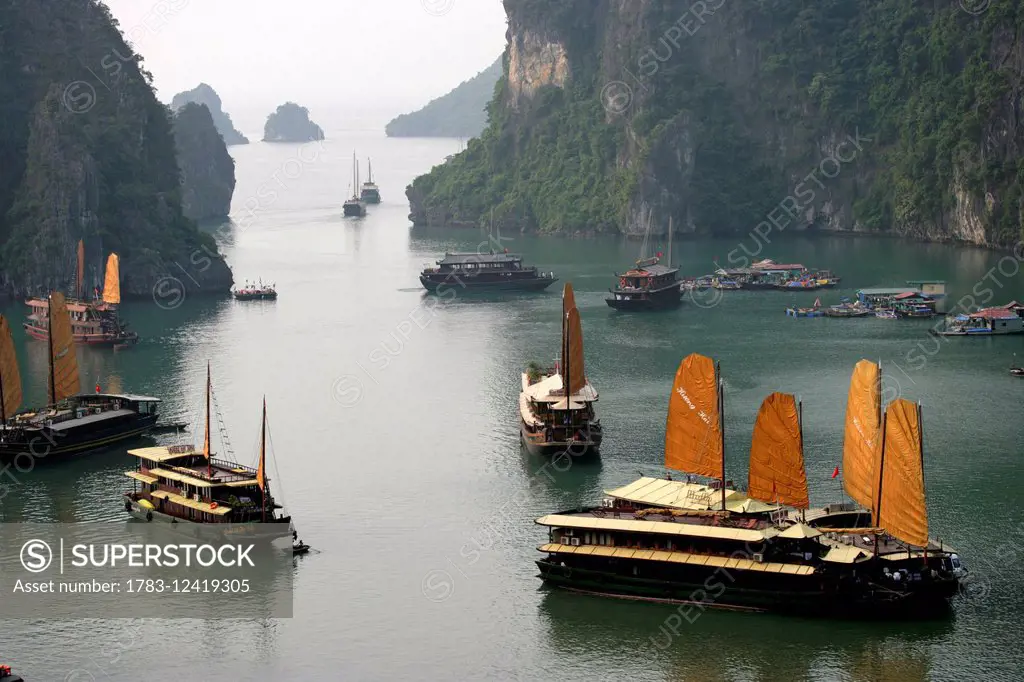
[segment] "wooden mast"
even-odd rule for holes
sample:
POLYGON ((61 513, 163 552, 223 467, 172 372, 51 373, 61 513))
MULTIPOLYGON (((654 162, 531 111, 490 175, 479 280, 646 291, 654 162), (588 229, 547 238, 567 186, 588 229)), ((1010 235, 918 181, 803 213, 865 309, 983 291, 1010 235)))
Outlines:
POLYGON ((667 267, 671 267, 672 255, 673 224, 672 216, 670 214, 668 232, 669 230, 668 239, 668 256, 666 264, 667 267))
POLYGON ((262 515, 262 522, 266 522, 266 499, 265 470, 266 448, 266 401, 264 395, 263 399, 261 427, 260 452, 260 457, 258 469, 258 480, 261 490, 262 499, 261 503, 262 515))
POLYGON ((724 394, 719 361, 716 365, 716 385, 717 391, 720 434, 721 438, 722 462, 721 493, 722 493, 722 510, 726 511, 726 489, 725 484, 726 480, 725 469, 725 447, 724 424, 724 394))
MULTIPOLYGON (((797 402, 798 412, 798 428, 801 460, 803 457, 803 447, 804 441, 802 427, 802 400, 797 402)), ((801 509, 801 522, 806 522, 805 509, 801 509)))
POLYGON ((208 360, 205 409, 206 415, 204 445, 204 454, 206 457, 208 465, 208 476, 212 479, 212 464, 210 448, 211 447, 210 438, 210 418, 211 388, 210 364, 208 360))
POLYGON ((56 403, 56 397, 55 368, 53 348, 53 321, 52 294, 48 298, 48 309, 47 332, 50 378, 49 404, 52 406, 56 403))

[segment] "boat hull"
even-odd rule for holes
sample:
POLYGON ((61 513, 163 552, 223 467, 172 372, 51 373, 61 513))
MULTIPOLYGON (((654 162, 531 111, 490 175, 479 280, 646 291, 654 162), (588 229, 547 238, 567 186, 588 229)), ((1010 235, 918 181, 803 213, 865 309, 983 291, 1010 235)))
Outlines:
POLYGON ((652 565, 658 563, 640 560, 563 555, 559 559, 545 558, 536 562, 540 570, 539 577, 551 586, 599 595, 691 605, 691 612, 696 614, 707 608, 841 618, 928 619, 948 617, 951 612, 949 600, 959 592, 959 583, 952 579, 897 593, 890 590, 874 589, 866 583, 837 583, 816 575, 810 576, 760 573, 756 576, 718 567, 682 564, 652 565))
MULTIPOLYGON (((135 332, 127 332, 119 335, 113 334, 101 334, 91 335, 73 334, 74 344, 79 345, 102 347, 112 347, 116 345, 132 345, 138 342, 139 338, 135 332)), ((45 340, 49 338, 48 329, 24 323, 23 326, 27 334, 31 337, 38 340, 45 340)))
POLYGON ((123 415, 100 421, 61 429, 39 428, 9 429, 8 435, 0 445, 0 464, 16 463, 26 456, 46 461, 80 455, 96 450, 110 447, 120 442, 144 435, 152 429, 159 417, 155 414, 144 415, 135 413, 131 415, 123 415))
POLYGON ((247 294, 235 293, 234 298, 240 301, 263 300, 277 300, 277 292, 273 293, 265 293, 247 294))
POLYGON ((938 336, 955 336, 982 337, 999 336, 1020 334, 1024 333, 1024 329, 1009 331, 995 331, 987 329, 971 330, 943 330, 929 329, 931 333, 938 336))
POLYGON ((677 284, 670 287, 656 291, 640 293, 612 291, 613 297, 605 299, 608 306, 616 310, 631 312, 653 311, 679 308, 683 302, 683 293, 677 284))
POLYGON ((379 194, 375 193, 366 193, 361 195, 360 199, 363 203, 368 204, 381 204, 381 198, 379 194))
POLYGON ((346 217, 365 217, 366 211, 365 205, 361 204, 356 204, 345 204, 343 207, 343 215, 346 217))
POLYGON ((600 427, 588 429, 585 440, 561 441, 545 441, 543 434, 531 432, 520 419, 520 429, 521 441, 531 455, 539 457, 555 458, 563 454, 567 454, 573 457, 589 457, 598 456, 602 439, 602 432, 600 427))
POLYGON ((493 278, 481 275, 473 277, 458 277, 443 275, 420 275, 421 285, 431 293, 446 293, 450 291, 538 291, 546 289, 557 280, 557 278, 539 277, 520 278, 497 276, 493 278))

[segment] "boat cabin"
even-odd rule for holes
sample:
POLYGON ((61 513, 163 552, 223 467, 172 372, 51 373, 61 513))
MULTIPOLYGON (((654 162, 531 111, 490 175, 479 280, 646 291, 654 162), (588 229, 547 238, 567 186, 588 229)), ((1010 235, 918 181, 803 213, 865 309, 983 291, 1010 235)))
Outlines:
MULTIPOLYGON (((50 427, 70 420, 84 420, 92 417, 98 419, 107 419, 119 412, 130 415, 156 416, 159 412, 160 398, 129 394, 80 393, 70 398, 65 402, 46 410, 35 412, 23 412, 13 417, 14 422, 22 424, 29 423, 35 424, 44 423, 50 427)), ((81 425, 81 421, 76 426, 81 425)))
POLYGON ((1011 311, 1004 308, 988 308, 972 313, 958 315, 947 320, 947 330, 955 332, 961 332, 969 334, 1014 334, 1024 332, 1024 318, 1011 311))
POLYGON ((521 256, 517 254, 502 253, 496 254, 492 252, 488 254, 470 253, 458 253, 446 254, 443 259, 436 261, 438 268, 428 268, 424 272, 471 274, 486 272, 518 272, 524 270, 521 256))
POLYGON ((209 460, 191 445, 154 447, 129 450, 128 454, 138 458, 137 470, 123 472, 136 482, 133 499, 148 502, 153 511, 175 518, 203 523, 258 522, 265 517, 269 521, 273 516, 273 511, 280 508, 267 493, 265 514, 262 504, 264 499, 256 469, 236 463, 220 460, 212 456, 209 460))
POLYGON ((654 258, 638 261, 637 267, 620 275, 617 290, 623 292, 639 292, 662 288, 676 283, 678 269, 658 264, 658 259, 654 258))
POLYGON ((523 420, 533 429, 544 429, 547 441, 565 441, 572 440, 578 431, 587 432, 596 418, 593 404, 598 398, 598 393, 588 381, 580 391, 572 395, 567 402, 561 374, 552 369, 546 371, 546 376, 531 384, 529 377, 525 375, 520 407, 523 420))

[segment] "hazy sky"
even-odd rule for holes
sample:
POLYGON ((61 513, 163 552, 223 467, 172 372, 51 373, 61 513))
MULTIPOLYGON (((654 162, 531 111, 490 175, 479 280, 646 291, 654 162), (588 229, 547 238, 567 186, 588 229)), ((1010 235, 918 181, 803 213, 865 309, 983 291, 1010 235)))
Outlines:
POLYGON ((500 0, 104 0, 154 77, 158 98, 168 103, 175 93, 205 82, 214 87, 240 129, 262 128, 263 119, 279 104, 290 99, 310 108, 312 118, 327 128, 345 124, 334 119, 341 112, 351 112, 358 120, 384 123, 390 116, 417 108, 490 65, 505 47, 505 14, 500 0))

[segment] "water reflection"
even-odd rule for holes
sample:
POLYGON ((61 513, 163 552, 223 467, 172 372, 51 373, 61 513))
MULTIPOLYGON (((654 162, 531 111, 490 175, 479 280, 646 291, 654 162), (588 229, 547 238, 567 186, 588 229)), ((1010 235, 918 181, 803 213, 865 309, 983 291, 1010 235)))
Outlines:
POLYGON ((677 628, 679 634, 668 643, 663 625, 668 617, 677 611, 675 606, 613 599, 542 588, 545 592, 538 609, 553 652, 579 659, 581 664, 590 659, 633 661, 644 669, 659 668, 669 680, 829 680, 841 678, 849 670, 856 680, 928 680, 931 664, 930 647, 939 644, 954 629, 951 621, 900 624, 810 620, 761 614, 742 614, 709 610, 677 628))

